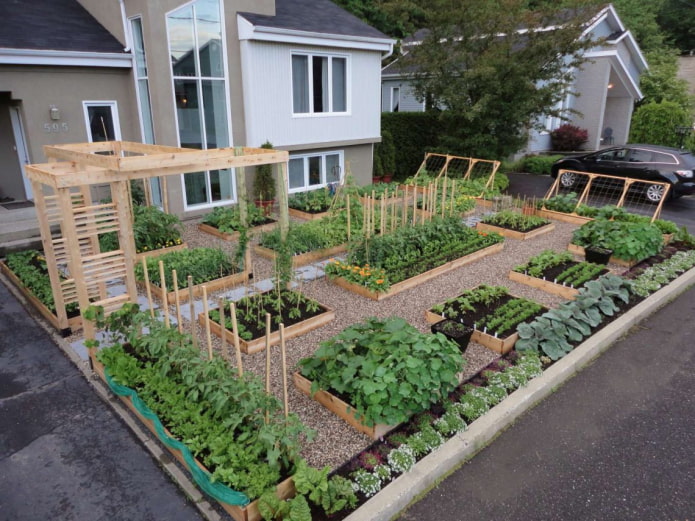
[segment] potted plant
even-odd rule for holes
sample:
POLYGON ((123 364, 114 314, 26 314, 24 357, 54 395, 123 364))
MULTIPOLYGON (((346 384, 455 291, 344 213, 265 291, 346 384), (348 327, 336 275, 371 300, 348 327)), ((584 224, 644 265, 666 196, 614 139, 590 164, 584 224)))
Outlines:
MULTIPOLYGON (((256 167, 256 176, 254 182, 254 201, 256 206, 263 209, 265 215, 268 216, 270 214, 275 201, 276 189, 275 180, 272 171, 272 165, 267 164, 256 167)), ((272 149, 273 147, 271 143, 267 141, 260 146, 265 149, 272 149)))
POLYGON ((597 264, 602 264, 604 265, 608 263, 610 258, 614 250, 598 246, 587 246, 585 249, 585 260, 592 263, 597 264))
POLYGON ((474 330, 470 327, 462 323, 450 319, 446 319, 432 325, 431 328, 432 333, 441 333, 447 338, 456 342, 459 346, 461 353, 464 353, 468 345, 474 330))

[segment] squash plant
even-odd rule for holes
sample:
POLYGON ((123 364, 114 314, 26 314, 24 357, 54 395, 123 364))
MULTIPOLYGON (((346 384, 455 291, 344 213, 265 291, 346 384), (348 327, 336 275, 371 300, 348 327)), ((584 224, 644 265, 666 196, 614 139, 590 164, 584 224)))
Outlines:
POLYGON ((457 345, 443 336, 422 333, 399 316, 386 319, 370 318, 363 322, 352 325, 337 335, 322 343, 313 356, 299 360, 301 374, 312 381, 312 394, 321 389, 344 395, 369 427, 379 422, 391 425, 403 422, 413 414, 427 409, 458 384, 456 374, 462 370, 464 362, 457 345))
POLYGON ((645 222, 637 222, 613 221, 602 219, 597 219, 586 223, 574 231, 572 238, 572 243, 585 247, 591 246, 613 250, 613 257, 629 261, 638 261, 656 254, 663 248, 663 237, 659 227, 645 222))
MULTIPOLYGON (((203 218, 202 223, 207 224, 217 229, 223 233, 231 233, 239 231, 244 227, 241 218, 241 214, 238 205, 227 207, 217 207, 203 218)), ((263 210, 254 205, 247 205, 247 219, 250 227, 261 225, 273 221, 264 214, 263 210)))

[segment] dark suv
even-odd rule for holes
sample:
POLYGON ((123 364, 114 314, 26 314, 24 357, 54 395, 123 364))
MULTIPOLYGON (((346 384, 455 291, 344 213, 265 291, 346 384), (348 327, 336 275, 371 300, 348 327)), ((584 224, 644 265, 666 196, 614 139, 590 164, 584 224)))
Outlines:
MULTIPOLYGON (((645 180, 652 180, 670 183, 669 198, 695 193, 695 157, 689 151, 661 146, 638 144, 631 144, 607 148, 588 154, 565 157, 555 162, 551 169, 551 176, 555 179, 561 169, 601 174, 645 180)), ((658 203, 664 196, 664 186, 656 184, 652 185, 646 183, 643 194, 649 202, 658 203)), ((560 183, 565 188, 573 187, 580 182, 580 176, 567 171, 561 176, 560 183)))

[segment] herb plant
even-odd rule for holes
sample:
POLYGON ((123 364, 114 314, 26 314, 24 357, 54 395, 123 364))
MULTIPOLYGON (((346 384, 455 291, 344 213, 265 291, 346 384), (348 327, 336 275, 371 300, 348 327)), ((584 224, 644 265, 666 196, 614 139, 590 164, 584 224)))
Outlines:
MULTIPOLYGON (((219 249, 209 248, 197 248, 169 253, 156 257, 146 259, 149 279, 152 284, 162 287, 158 263, 163 260, 165 280, 168 290, 173 289, 173 281, 172 270, 177 270, 178 288, 186 288, 188 284, 187 276, 192 275, 194 285, 200 284, 235 273, 240 270, 234 267, 232 262, 226 253, 219 249)), ((135 275, 137 280, 144 281, 144 272, 142 264, 138 263, 135 267, 135 275)))
POLYGON ((520 213, 509 210, 505 210, 483 218, 482 222, 486 224, 509 229, 521 232, 525 232, 547 225, 550 221, 541 217, 530 215, 524 215, 520 213))
MULTIPOLYGON (((244 227, 241 218, 240 211, 238 205, 226 207, 217 207, 203 218, 202 223, 207 224, 217 229, 223 233, 231 233, 239 231, 244 227)), ((256 226, 271 222, 269 218, 265 216, 262 209, 254 205, 247 205, 247 222, 250 227, 256 226)))

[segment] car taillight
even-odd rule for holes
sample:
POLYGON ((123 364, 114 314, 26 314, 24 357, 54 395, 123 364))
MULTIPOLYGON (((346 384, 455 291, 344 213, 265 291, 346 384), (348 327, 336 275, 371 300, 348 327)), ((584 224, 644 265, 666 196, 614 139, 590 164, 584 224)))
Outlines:
POLYGON ((693 170, 678 170, 674 172, 681 177, 688 178, 693 178, 693 170))

